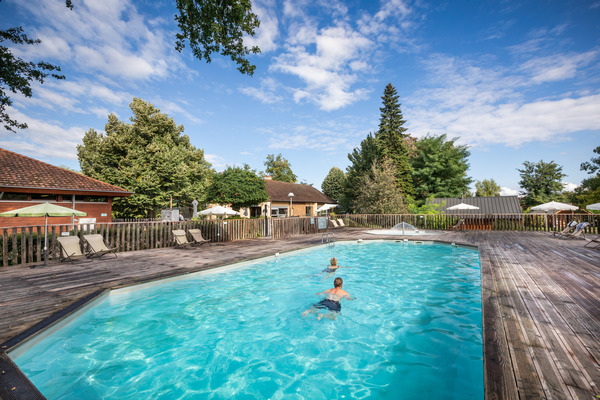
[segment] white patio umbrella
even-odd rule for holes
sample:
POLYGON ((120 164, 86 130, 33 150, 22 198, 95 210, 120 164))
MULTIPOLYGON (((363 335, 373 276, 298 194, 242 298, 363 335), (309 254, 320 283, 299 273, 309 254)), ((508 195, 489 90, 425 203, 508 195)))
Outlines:
MULTIPOLYGON (((217 207, 209 208, 199 212, 198 214, 203 215, 214 215, 223 217, 224 216, 239 215, 239 212, 220 206, 215 206, 217 207)), ((217 234, 218 238, 218 242, 220 242, 220 235, 219 228, 217 234)))
POLYGON ((326 211, 330 209, 334 208, 338 206, 337 204, 324 204, 324 205, 320 207, 316 210, 317 212, 326 211))
POLYGON ((600 203, 596 203, 594 204, 588 205, 587 204, 586 209, 591 210, 596 210, 594 211, 600 210, 600 203))
POLYGON ((44 239, 44 265, 47 265, 47 225, 48 217, 69 217, 74 215, 77 216, 87 216, 87 213, 80 211, 52 204, 45 202, 46 203, 39 204, 18 209, 1 213, 0 212, 0 217, 38 217, 45 216, 44 239))
POLYGON ((202 211, 198 212, 198 214, 203 215, 211 215, 224 216, 239 215, 239 212, 220 206, 216 206, 216 207, 206 209, 202 211))
POLYGON ((479 207, 467 204, 461 202, 461 203, 458 204, 447 208, 447 210, 475 210, 479 209, 479 207))
POLYGON ((531 208, 532 211, 540 211, 550 213, 558 212, 559 211, 568 210, 573 211, 578 209, 578 207, 573 205, 553 201, 551 202, 542 204, 531 208))

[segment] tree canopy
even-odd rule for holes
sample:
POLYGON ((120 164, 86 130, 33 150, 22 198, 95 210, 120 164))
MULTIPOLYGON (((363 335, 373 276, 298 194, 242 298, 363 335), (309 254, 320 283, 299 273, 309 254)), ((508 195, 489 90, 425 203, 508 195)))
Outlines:
POLYGON ((475 184, 476 191, 474 196, 483 197, 488 197, 499 196, 501 192, 501 187, 492 179, 489 180, 485 179, 482 181, 477 181, 475 184))
POLYGON ((291 165, 287 159, 283 158, 281 153, 276 156, 272 154, 267 155, 266 161, 264 162, 265 168, 266 166, 265 174, 271 176, 273 180, 292 183, 297 183, 297 176, 292 172, 291 165))
MULTIPOLYGON (((27 97, 32 97, 31 82, 37 81, 43 84, 46 78, 50 76, 56 79, 64 79, 66 78, 51 71, 61 71, 60 67, 44 62, 28 62, 14 55, 6 46, 0 44, 0 120, 6 130, 15 132, 15 129, 23 129, 27 128, 27 124, 11 119, 5 108, 12 106, 12 102, 7 91, 14 93, 20 93, 27 97)), ((0 43, 8 41, 21 45, 34 45, 42 42, 38 39, 29 39, 20 27, 5 29, 0 31, 0 43)))
POLYGON ((406 141, 409 136, 406 132, 407 129, 403 126, 405 122, 400 108, 399 97, 393 85, 390 83, 386 86, 382 99, 383 105, 380 109, 381 114, 379 128, 375 136, 378 144, 381 157, 387 157, 395 165, 396 169, 395 175, 397 184, 404 193, 412 193, 411 166, 409 159, 409 150, 406 141))
POLYGON ((252 53, 257 55, 261 50, 256 46, 249 48, 244 45, 244 35, 254 36, 255 30, 261 24, 258 18, 252 11, 252 4, 250 0, 175 0, 179 13, 175 17, 180 30, 176 35, 176 50, 182 51, 187 42, 196 58, 211 63, 211 54, 216 53, 229 57, 233 61, 238 64, 238 70, 243 74, 253 75, 256 66, 250 63, 246 56, 252 53))
POLYGON ((129 198, 116 198, 113 202, 113 212, 116 217, 154 217, 160 209, 168 206, 172 197, 179 204, 188 206, 195 199, 202 203, 211 171, 211 165, 205 160, 203 150, 191 146, 188 135, 182 135, 184 128, 151 104, 135 97, 130 105, 133 115, 130 119, 131 123, 120 122, 114 114, 109 115, 105 128, 106 134, 99 133, 92 129, 86 132, 82 144, 77 146, 78 156, 82 173, 90 177, 124 188, 133 193, 129 198))
POLYGON ((380 214, 384 214, 407 213, 406 201, 401 190, 396 184, 395 166, 388 158, 384 158, 380 163, 373 162, 371 168, 371 173, 366 175, 361 179, 357 195, 355 206, 359 213, 380 214))
POLYGON ((231 204, 232 208, 236 209, 258 205, 268 200, 268 195, 265 188, 264 180, 258 177, 256 173, 246 164, 243 168, 235 167, 228 167, 222 172, 214 174, 207 192, 207 201, 216 204, 231 204))
POLYGON ((340 169, 336 167, 332 167, 323 182, 321 186, 323 193, 329 197, 337 203, 340 199, 343 194, 346 178, 344 172, 340 169))
POLYGON ((580 170, 588 172, 589 177, 583 180, 580 186, 575 189, 573 201, 584 210, 586 205, 598 203, 600 202, 600 145, 592 151, 599 157, 592 157, 590 161, 583 162, 580 166, 580 170))
POLYGON ((423 205, 428 197, 460 197, 467 192, 472 179, 466 174, 469 167, 467 159, 470 154, 466 145, 455 145, 456 138, 448 140, 446 134, 440 135, 428 135, 416 141, 417 153, 412 160, 413 177, 415 200, 419 205, 423 205))
POLYGON ((519 184, 522 190, 521 194, 524 196, 522 200, 523 205, 527 208, 543 203, 554 201, 560 201, 562 198, 563 185, 561 180, 566 176, 562 171, 562 166, 560 166, 553 161, 547 162, 541 160, 536 163, 528 161, 524 161, 522 169, 517 169, 521 177, 519 184))

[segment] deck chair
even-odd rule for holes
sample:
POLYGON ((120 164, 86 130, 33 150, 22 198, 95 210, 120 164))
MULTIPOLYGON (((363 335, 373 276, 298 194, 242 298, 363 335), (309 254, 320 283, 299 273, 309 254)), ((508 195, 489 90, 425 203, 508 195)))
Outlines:
POLYGON ((57 237, 57 240, 60 246, 60 251, 61 255, 59 258, 61 262, 66 261, 74 262, 79 260, 92 261, 91 259, 88 259, 88 254, 81 251, 80 241, 79 237, 75 236, 65 236, 63 237, 57 237))
POLYGON ((89 247, 90 253, 90 257, 95 257, 100 258, 108 254, 113 254, 115 258, 117 257, 116 252, 116 248, 111 248, 107 247, 101 234, 92 234, 90 235, 84 235, 83 238, 87 243, 89 247))
POLYGON ((330 221, 333 228, 339 228, 339 226, 337 222, 333 219, 328 220, 330 221))
POLYGON ((346 227, 345 223, 344 223, 343 219, 339 218, 338 220, 337 218, 337 221, 339 225, 339 227, 346 227))
POLYGON ((172 230, 176 244, 176 247, 186 247, 191 245, 192 243, 188 241, 186 232, 183 230, 172 230))
POLYGON ((584 232, 588 225, 591 225, 587 222, 582 222, 577 225, 575 231, 571 233, 568 233, 559 237, 563 238, 568 238, 585 239, 585 235, 584 232))
POLYGON ((465 228, 464 227, 464 219, 460 219, 455 225, 449 227, 450 230, 456 230, 460 228, 461 229, 465 228))
POLYGON ((203 237, 200 229, 189 229, 188 231, 192 237, 193 243, 194 244, 202 245, 203 244, 208 243, 211 241, 203 238, 203 237))
POLYGON ((567 224, 563 230, 559 232, 553 232, 553 237, 565 235, 573 233, 573 232, 578 224, 578 222, 574 220, 567 224))
POLYGON ((589 239, 585 239, 588 240, 588 244, 587 242, 584 247, 586 247, 590 246, 590 248, 598 248, 600 245, 600 236, 595 237, 597 238, 589 239))

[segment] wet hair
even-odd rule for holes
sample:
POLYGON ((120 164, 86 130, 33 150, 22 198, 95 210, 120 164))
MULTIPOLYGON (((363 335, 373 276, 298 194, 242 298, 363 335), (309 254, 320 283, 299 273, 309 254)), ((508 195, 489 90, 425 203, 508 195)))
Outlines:
POLYGON ((337 265, 337 258, 333 257, 332 259, 331 257, 330 264, 333 265, 337 265))
POLYGON ((334 287, 338 287, 342 286, 343 282, 342 278, 340 277, 336 277, 334 280, 334 287))

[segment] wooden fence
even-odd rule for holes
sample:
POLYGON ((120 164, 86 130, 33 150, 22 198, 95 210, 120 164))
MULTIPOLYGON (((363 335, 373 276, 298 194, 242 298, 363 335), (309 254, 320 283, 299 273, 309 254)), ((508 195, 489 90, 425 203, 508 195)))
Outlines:
MULTIPOLYGON (((264 219, 233 219, 222 221, 203 220, 199 221, 165 222, 154 220, 127 222, 100 223, 85 225, 48 225, 48 260, 57 260, 60 255, 56 238, 65 235, 82 236, 89 233, 100 233, 109 247, 116 247, 118 252, 152 249, 174 246, 172 229, 200 229, 204 237, 212 242, 223 242, 269 236, 273 239, 277 239, 326 232, 318 226, 318 218, 270 218, 266 228, 264 219)), ((335 216, 343 219, 346 226, 379 229, 388 229, 401 222, 406 222, 422 230, 448 230, 461 219, 465 220, 462 229, 475 230, 536 231, 546 232, 561 230, 571 221, 589 222, 591 226, 586 229, 586 234, 598 234, 600 223, 600 215, 578 214, 549 215, 529 214, 473 215, 420 215, 406 214, 384 215, 347 214, 335 216)), ((28 226, 22 227, 0 228, 0 266, 32 265, 43 261, 43 246, 44 226, 28 226)))

